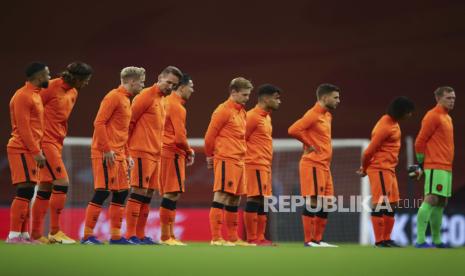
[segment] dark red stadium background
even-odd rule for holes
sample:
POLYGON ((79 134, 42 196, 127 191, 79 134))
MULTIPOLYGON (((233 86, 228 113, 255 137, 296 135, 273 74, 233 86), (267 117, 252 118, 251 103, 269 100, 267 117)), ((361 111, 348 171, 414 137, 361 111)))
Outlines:
POLYGON ((151 85, 162 68, 174 64, 193 76, 196 92, 188 104, 188 129, 190 137, 203 137, 213 109, 227 97, 227 84, 233 77, 242 76, 251 79, 256 86, 269 81, 284 90, 282 108, 273 115, 275 137, 287 138, 287 127, 315 102, 314 90, 319 83, 326 82, 334 83, 342 88, 342 103, 334 115, 333 134, 335 138, 368 138, 374 124, 390 100, 399 95, 406 95, 415 101, 417 109, 414 119, 401 125, 404 135, 416 135, 424 112, 435 104, 432 92, 437 86, 450 85, 456 89, 457 97, 456 109, 451 113, 455 123, 456 151, 454 191, 457 200, 464 202, 465 196, 465 112, 464 105, 465 77, 465 3, 458 1, 425 1, 373 2, 333 1, 331 5, 323 1, 226 1, 151 1, 143 2, 91 1, 52 1, 28 3, 10 1, 3 5, 0 17, 1 38, 0 97, 0 117, 2 121, 0 132, 0 204, 8 205, 14 192, 11 186, 5 149, 10 133, 8 103, 15 90, 24 83, 24 68, 30 61, 39 60, 48 63, 54 76, 68 63, 75 60, 85 61, 94 67, 95 73, 89 87, 82 91, 69 123, 69 136, 91 136, 93 119, 104 94, 118 85, 120 68, 131 65, 144 66, 148 72, 146 85, 151 85))

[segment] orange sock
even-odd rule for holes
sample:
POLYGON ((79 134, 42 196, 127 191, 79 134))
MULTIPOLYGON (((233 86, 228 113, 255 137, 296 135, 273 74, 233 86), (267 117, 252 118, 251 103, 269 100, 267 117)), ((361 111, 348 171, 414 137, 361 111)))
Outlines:
POLYGON ((383 217, 381 215, 373 214, 373 212, 371 216, 372 224, 373 228, 375 237, 375 242, 378 243, 384 240, 384 237, 385 225, 383 217))
POLYGON ((170 219, 171 213, 172 211, 163 207, 160 207, 159 212, 160 221, 161 231, 161 240, 164 241, 165 241, 171 238, 170 227, 170 219))
POLYGON ((236 206, 226 206, 224 214, 228 238, 229 241, 234 242, 238 240, 238 210, 237 212, 238 207, 236 206))
POLYGON ((143 239, 145 236, 145 229, 149 213, 150 209, 150 204, 148 203, 143 203, 141 206, 140 213, 136 228, 136 234, 139 239, 143 239))
POLYGON ((223 211, 224 205, 220 203, 215 202, 214 201, 210 210, 209 217, 210 227, 212 239, 213 240, 215 241, 221 239, 221 234, 223 222, 223 211))
POLYGON ((176 210, 172 210, 170 214, 170 236, 172 239, 176 239, 174 232, 174 228, 176 215, 176 210))
POLYGON ((23 228, 23 224, 26 219, 29 207, 29 200, 24 198, 17 197, 16 196, 12 202, 10 209, 10 231, 17 232, 21 232, 22 228, 23 228))
POLYGON ((50 199, 50 230, 51 234, 56 234, 60 229, 60 215, 65 205, 67 194, 62 192, 57 191, 53 191, 51 196, 50 199))
POLYGON ((267 220, 267 215, 265 214, 260 214, 259 212, 257 219, 258 217, 257 230, 257 239, 261 241, 264 240, 265 240, 265 235, 267 220))
POLYGON ((315 224, 314 231, 314 235, 313 239, 318 242, 322 240, 324 232, 327 222, 327 218, 315 216, 314 220, 315 224))
POLYGON ((314 230, 315 228, 314 223, 315 225, 315 220, 314 215, 302 215, 302 221, 304 233, 304 242, 306 243, 310 242, 314 239, 313 236, 314 230))
POLYGON ((131 198, 127 200, 126 211, 126 238, 130 238, 131 237, 136 236, 136 232, 137 224, 139 219, 142 203, 135 199, 131 198))
POLYGON ((110 230, 111 238, 112 240, 116 240, 121 239, 121 230, 122 220, 124 212, 124 206, 113 202, 111 202, 110 205, 109 209, 110 225, 110 230))
POLYGON ((99 205, 90 202, 87 207, 86 209, 85 220, 84 237, 82 238, 86 239, 93 235, 93 231, 98 220, 102 207, 99 205))
POLYGON ((244 222, 246 230, 247 237, 247 241, 253 241, 257 239, 257 232, 258 216, 257 212, 246 212, 248 211, 244 212, 244 222))
POLYGON ((44 220, 47 210, 49 206, 49 200, 48 198, 44 198, 38 194, 42 191, 38 191, 38 193, 34 201, 32 208, 32 228, 31 237, 34 239, 39 239, 43 234, 43 228, 44 220))
POLYGON ((384 224, 384 229, 383 240, 391 240, 391 234, 394 226, 395 220, 395 216, 385 215, 383 216, 384 224))
POLYGON ((30 219, 30 209, 28 204, 28 206, 26 216, 24 220, 21 228, 21 232, 24 233, 29 233, 30 219))

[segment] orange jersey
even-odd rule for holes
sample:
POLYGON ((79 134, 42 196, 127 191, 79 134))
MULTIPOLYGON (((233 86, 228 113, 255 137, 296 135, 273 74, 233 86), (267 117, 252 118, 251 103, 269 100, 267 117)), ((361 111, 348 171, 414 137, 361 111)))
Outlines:
POLYGON ((228 160, 243 164, 246 150, 245 131, 246 133, 246 112, 243 105, 236 103, 233 100, 229 99, 218 106, 213 113, 212 117, 205 136, 205 153, 207 157, 215 156, 215 159, 228 160))
POLYGON ((67 84, 61 78, 57 78, 50 81, 48 88, 42 90, 40 93, 44 107, 45 126, 43 143, 51 143, 59 145, 63 145, 63 141, 67 134, 68 120, 78 95, 78 91, 74 88, 72 88, 67 84))
POLYGON ((268 112, 257 106, 247 112, 246 129, 245 139, 247 144, 247 148, 245 161, 249 169, 252 166, 261 169, 271 170, 273 150, 272 139, 272 129, 271 118, 268 112))
POLYGON ((184 155, 191 151, 190 147, 187 140, 186 121, 186 110, 184 106, 185 102, 178 94, 172 93, 170 96, 166 97, 165 104, 166 111, 166 115, 164 127, 163 142, 163 146, 162 155, 165 157, 174 157, 175 154, 184 155))
POLYGON ((424 169, 439 169, 451 171, 454 155, 453 122, 446 109, 439 105, 438 105, 427 112, 423 119, 420 131, 415 142, 415 150, 417 154, 424 154, 425 158, 424 163, 424 169))
POLYGON ((131 117, 130 99, 129 98, 130 94, 123 86, 119 86, 118 88, 111 91, 106 95, 101 103, 100 107, 94 122, 94 130, 91 148, 91 158, 102 158, 104 152, 114 151, 116 155, 116 159, 119 160, 125 159, 126 155, 129 125, 131 117))
POLYGON ((302 156, 302 160, 314 165, 314 166, 329 170, 332 156, 331 131, 331 125, 332 117, 331 113, 317 102, 311 109, 306 112, 304 116, 295 122, 288 130, 289 135, 297 139, 303 143, 305 148, 312 145, 316 150, 302 156))
POLYGON ((132 113, 129 131, 130 134, 128 143, 131 156, 139 158, 148 158, 155 161, 161 158, 162 141, 165 118, 165 112, 164 101, 162 101, 164 95, 156 85, 145 89, 138 95, 134 99, 131 107, 132 113))
POLYGON ((372 131, 370 144, 364 152, 362 158, 362 166, 365 172, 368 169, 382 169, 394 171, 398 163, 398 157, 401 145, 401 131, 398 122, 388 115, 384 115, 378 121, 372 131))
POLYGON ((39 94, 40 88, 33 86, 30 82, 26 82, 26 84, 15 92, 9 104, 12 129, 11 137, 7 145, 7 153, 30 153, 34 155, 40 153, 40 144, 43 137, 44 123, 44 110, 41 98, 39 94))

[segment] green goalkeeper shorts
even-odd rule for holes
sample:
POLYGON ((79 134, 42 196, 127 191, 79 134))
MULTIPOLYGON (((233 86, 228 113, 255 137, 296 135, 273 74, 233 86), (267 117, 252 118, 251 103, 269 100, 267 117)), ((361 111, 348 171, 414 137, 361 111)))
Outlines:
POLYGON ((452 172, 444 170, 436 169, 425 169, 424 173, 425 177, 425 195, 432 194, 441 196, 446 197, 451 197, 452 187, 452 172))

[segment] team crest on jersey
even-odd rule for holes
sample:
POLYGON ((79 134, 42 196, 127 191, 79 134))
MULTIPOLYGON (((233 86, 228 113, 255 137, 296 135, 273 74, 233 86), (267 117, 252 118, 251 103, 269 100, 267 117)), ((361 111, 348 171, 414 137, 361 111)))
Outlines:
POLYGON ((111 183, 114 184, 115 180, 115 178, 113 176, 111 179, 111 183))
POLYGON ((228 181, 228 186, 231 187, 232 187, 233 183, 232 181, 228 181))
POLYGON ((145 179, 145 180, 148 184, 150 178, 149 177, 148 175, 145 179))
POLYGON ((62 170, 60 166, 56 168, 56 171, 59 173, 61 173, 62 170))
POLYGON ((32 169, 31 171, 34 176, 36 173, 36 169, 32 169))

